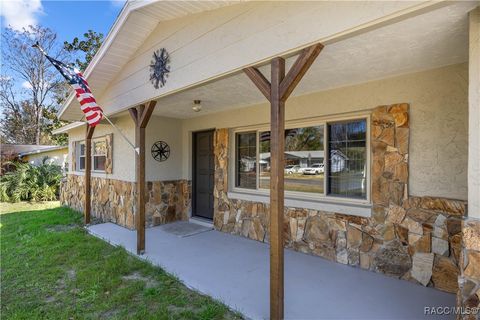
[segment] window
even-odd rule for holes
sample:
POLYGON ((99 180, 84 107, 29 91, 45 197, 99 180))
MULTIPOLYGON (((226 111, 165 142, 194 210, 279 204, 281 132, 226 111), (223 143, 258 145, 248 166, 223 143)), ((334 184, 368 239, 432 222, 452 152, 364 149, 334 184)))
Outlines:
POLYGON ((366 120, 360 120, 354 121, 334 123, 328 124, 328 144, 329 156, 327 169, 328 171, 328 194, 337 196, 366 199, 366 120))
MULTIPOLYGON (((92 170, 97 171, 105 171, 106 157, 106 151, 107 145, 105 137, 103 137, 93 140, 92 141, 92 170)), ((84 141, 77 143, 77 149, 76 151, 78 155, 77 166, 77 171, 81 171, 85 170, 86 154, 86 146, 84 141)))
POLYGON ((256 189, 256 132, 248 132, 246 133, 240 133, 236 135, 236 144, 237 148, 236 157, 236 181, 235 183, 236 187, 251 189, 256 189))
POLYGON ((106 153, 106 142, 105 138, 100 140, 94 141, 92 143, 92 156, 93 170, 98 171, 105 171, 106 153))
MULTIPOLYGON (((323 193, 324 189, 324 130, 322 125, 309 127, 293 128, 285 130, 285 149, 284 156, 285 160, 284 179, 285 190, 288 191, 323 193)), ((260 133, 260 164, 259 187, 266 189, 270 188, 270 131, 260 133)))
POLYGON ((85 143, 83 142, 81 143, 79 143, 79 148, 78 152, 79 156, 78 167, 79 170, 85 170, 85 143))
MULTIPOLYGON (((346 121, 319 123, 307 126, 297 126, 285 129, 285 162, 284 175, 285 191, 292 193, 360 199, 367 199, 367 119, 356 119, 346 121)), ((236 157, 235 174, 235 187, 240 188, 259 190, 266 190, 270 188, 270 131, 257 130, 259 131, 237 132, 235 136, 235 153, 236 157)))

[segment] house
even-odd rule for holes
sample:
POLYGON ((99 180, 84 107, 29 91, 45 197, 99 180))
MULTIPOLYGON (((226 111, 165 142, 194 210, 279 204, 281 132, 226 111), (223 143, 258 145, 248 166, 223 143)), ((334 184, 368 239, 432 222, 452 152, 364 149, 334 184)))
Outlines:
POLYGON ((27 161, 32 164, 37 165, 41 163, 46 156, 49 163, 55 163, 65 169, 67 162, 68 150, 68 146, 44 145, 31 145, 9 144, 2 144, 0 148, 1 150, 2 169, 4 162, 18 160, 27 161))
POLYGON ((283 245, 292 249, 430 287, 459 294, 459 306, 478 305, 478 296, 472 288, 479 284, 480 152, 480 44, 480 9, 477 1, 293 2, 204 2, 128 1, 85 74, 106 116, 115 126, 105 120, 95 127, 85 126, 79 104, 72 95, 57 115, 63 120, 78 121, 55 132, 69 134, 69 176, 62 189, 61 202, 85 213, 86 224, 92 216, 137 231, 137 253, 149 252, 145 244, 145 228, 180 220, 208 222, 217 230, 265 242, 270 244, 270 318, 283 318, 283 245), (322 188, 284 190, 284 160, 306 150, 324 154, 325 177, 314 182, 322 188), (269 184, 261 186, 260 179, 268 165, 269 184), (462 257, 471 261, 468 265, 461 263, 462 257), (138 152, 128 143, 135 141, 138 152), (261 158, 267 151, 269 160, 261 158))
POLYGON ((30 163, 34 165, 40 165, 46 157, 46 162, 50 164, 55 164, 61 166, 63 170, 66 168, 68 161, 68 146, 41 146, 45 148, 43 148, 19 153, 18 155, 19 159, 30 163))
MULTIPOLYGON (((302 168, 305 168, 315 163, 324 163, 324 150, 319 150, 307 151, 301 150, 303 151, 285 151, 284 156, 286 165, 298 165, 302 168)), ((270 160, 270 152, 260 153, 260 161, 264 161, 269 164, 270 160)))

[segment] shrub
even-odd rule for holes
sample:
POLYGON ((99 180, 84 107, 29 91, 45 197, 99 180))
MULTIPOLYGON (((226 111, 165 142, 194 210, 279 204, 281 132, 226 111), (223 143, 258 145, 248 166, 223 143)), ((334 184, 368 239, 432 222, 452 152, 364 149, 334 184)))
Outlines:
POLYGON ((0 201, 4 202, 35 201, 47 201, 56 200, 58 197, 60 182, 62 178, 62 171, 60 166, 48 163, 44 157, 41 165, 35 166, 29 163, 13 162, 11 164, 14 168, 14 170, 5 174, 0 180, 0 201))

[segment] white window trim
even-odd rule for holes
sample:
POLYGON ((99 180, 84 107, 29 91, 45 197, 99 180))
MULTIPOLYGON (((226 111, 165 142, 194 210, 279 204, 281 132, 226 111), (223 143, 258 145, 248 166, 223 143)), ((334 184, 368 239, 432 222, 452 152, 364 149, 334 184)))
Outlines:
MULTIPOLYGON (((364 111, 340 116, 328 116, 286 121, 285 125, 285 129, 324 125, 324 151, 326 156, 328 151, 327 130, 327 123, 333 122, 365 119, 367 125, 366 140, 367 166, 366 170, 367 182, 367 193, 365 199, 350 198, 330 195, 326 195, 327 187, 327 176, 324 177, 324 193, 320 194, 303 192, 285 191, 285 207, 296 207, 355 215, 368 217, 371 216, 371 186, 372 182, 371 171, 371 112, 364 111)), ((232 179, 228 179, 229 188, 228 194, 228 198, 250 201, 269 203, 269 197, 270 191, 267 189, 251 189, 236 187, 236 133, 257 131, 257 162, 258 164, 259 150, 258 136, 261 131, 266 131, 270 130, 269 124, 256 125, 234 128, 230 130, 229 167, 228 171, 232 179)), ((259 184, 259 167, 257 164, 257 187, 259 184)))
MULTIPOLYGON (((72 168, 73 172, 80 173, 84 173, 85 171, 85 167, 84 169, 80 169, 80 158, 82 157, 86 157, 85 155, 83 156, 80 155, 80 145, 86 145, 85 140, 79 140, 75 142, 75 145, 78 145, 78 150, 74 151, 79 154, 77 155, 76 156, 76 161, 75 166, 79 165, 78 166, 78 168, 72 168)), ((92 165, 91 172, 93 173, 102 174, 106 174, 106 170, 96 170, 93 168, 94 162, 94 155, 93 149, 95 141, 104 140, 106 141, 106 135, 103 136, 97 137, 91 139, 92 141, 92 146, 91 157, 92 165)), ((104 156, 106 157, 107 153, 104 154, 95 156, 104 156)))

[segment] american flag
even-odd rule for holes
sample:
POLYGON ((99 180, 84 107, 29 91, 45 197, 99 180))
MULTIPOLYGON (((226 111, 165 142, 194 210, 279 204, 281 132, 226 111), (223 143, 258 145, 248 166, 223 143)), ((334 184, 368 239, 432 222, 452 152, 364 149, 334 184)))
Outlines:
POLYGON ((46 57, 55 67, 75 90, 77 99, 81 105, 81 109, 84 113, 87 121, 90 126, 95 126, 101 121, 102 117, 103 110, 98 105, 94 97, 86 80, 83 76, 80 71, 75 68, 68 66, 61 62, 45 54, 42 49, 42 52, 46 57))

